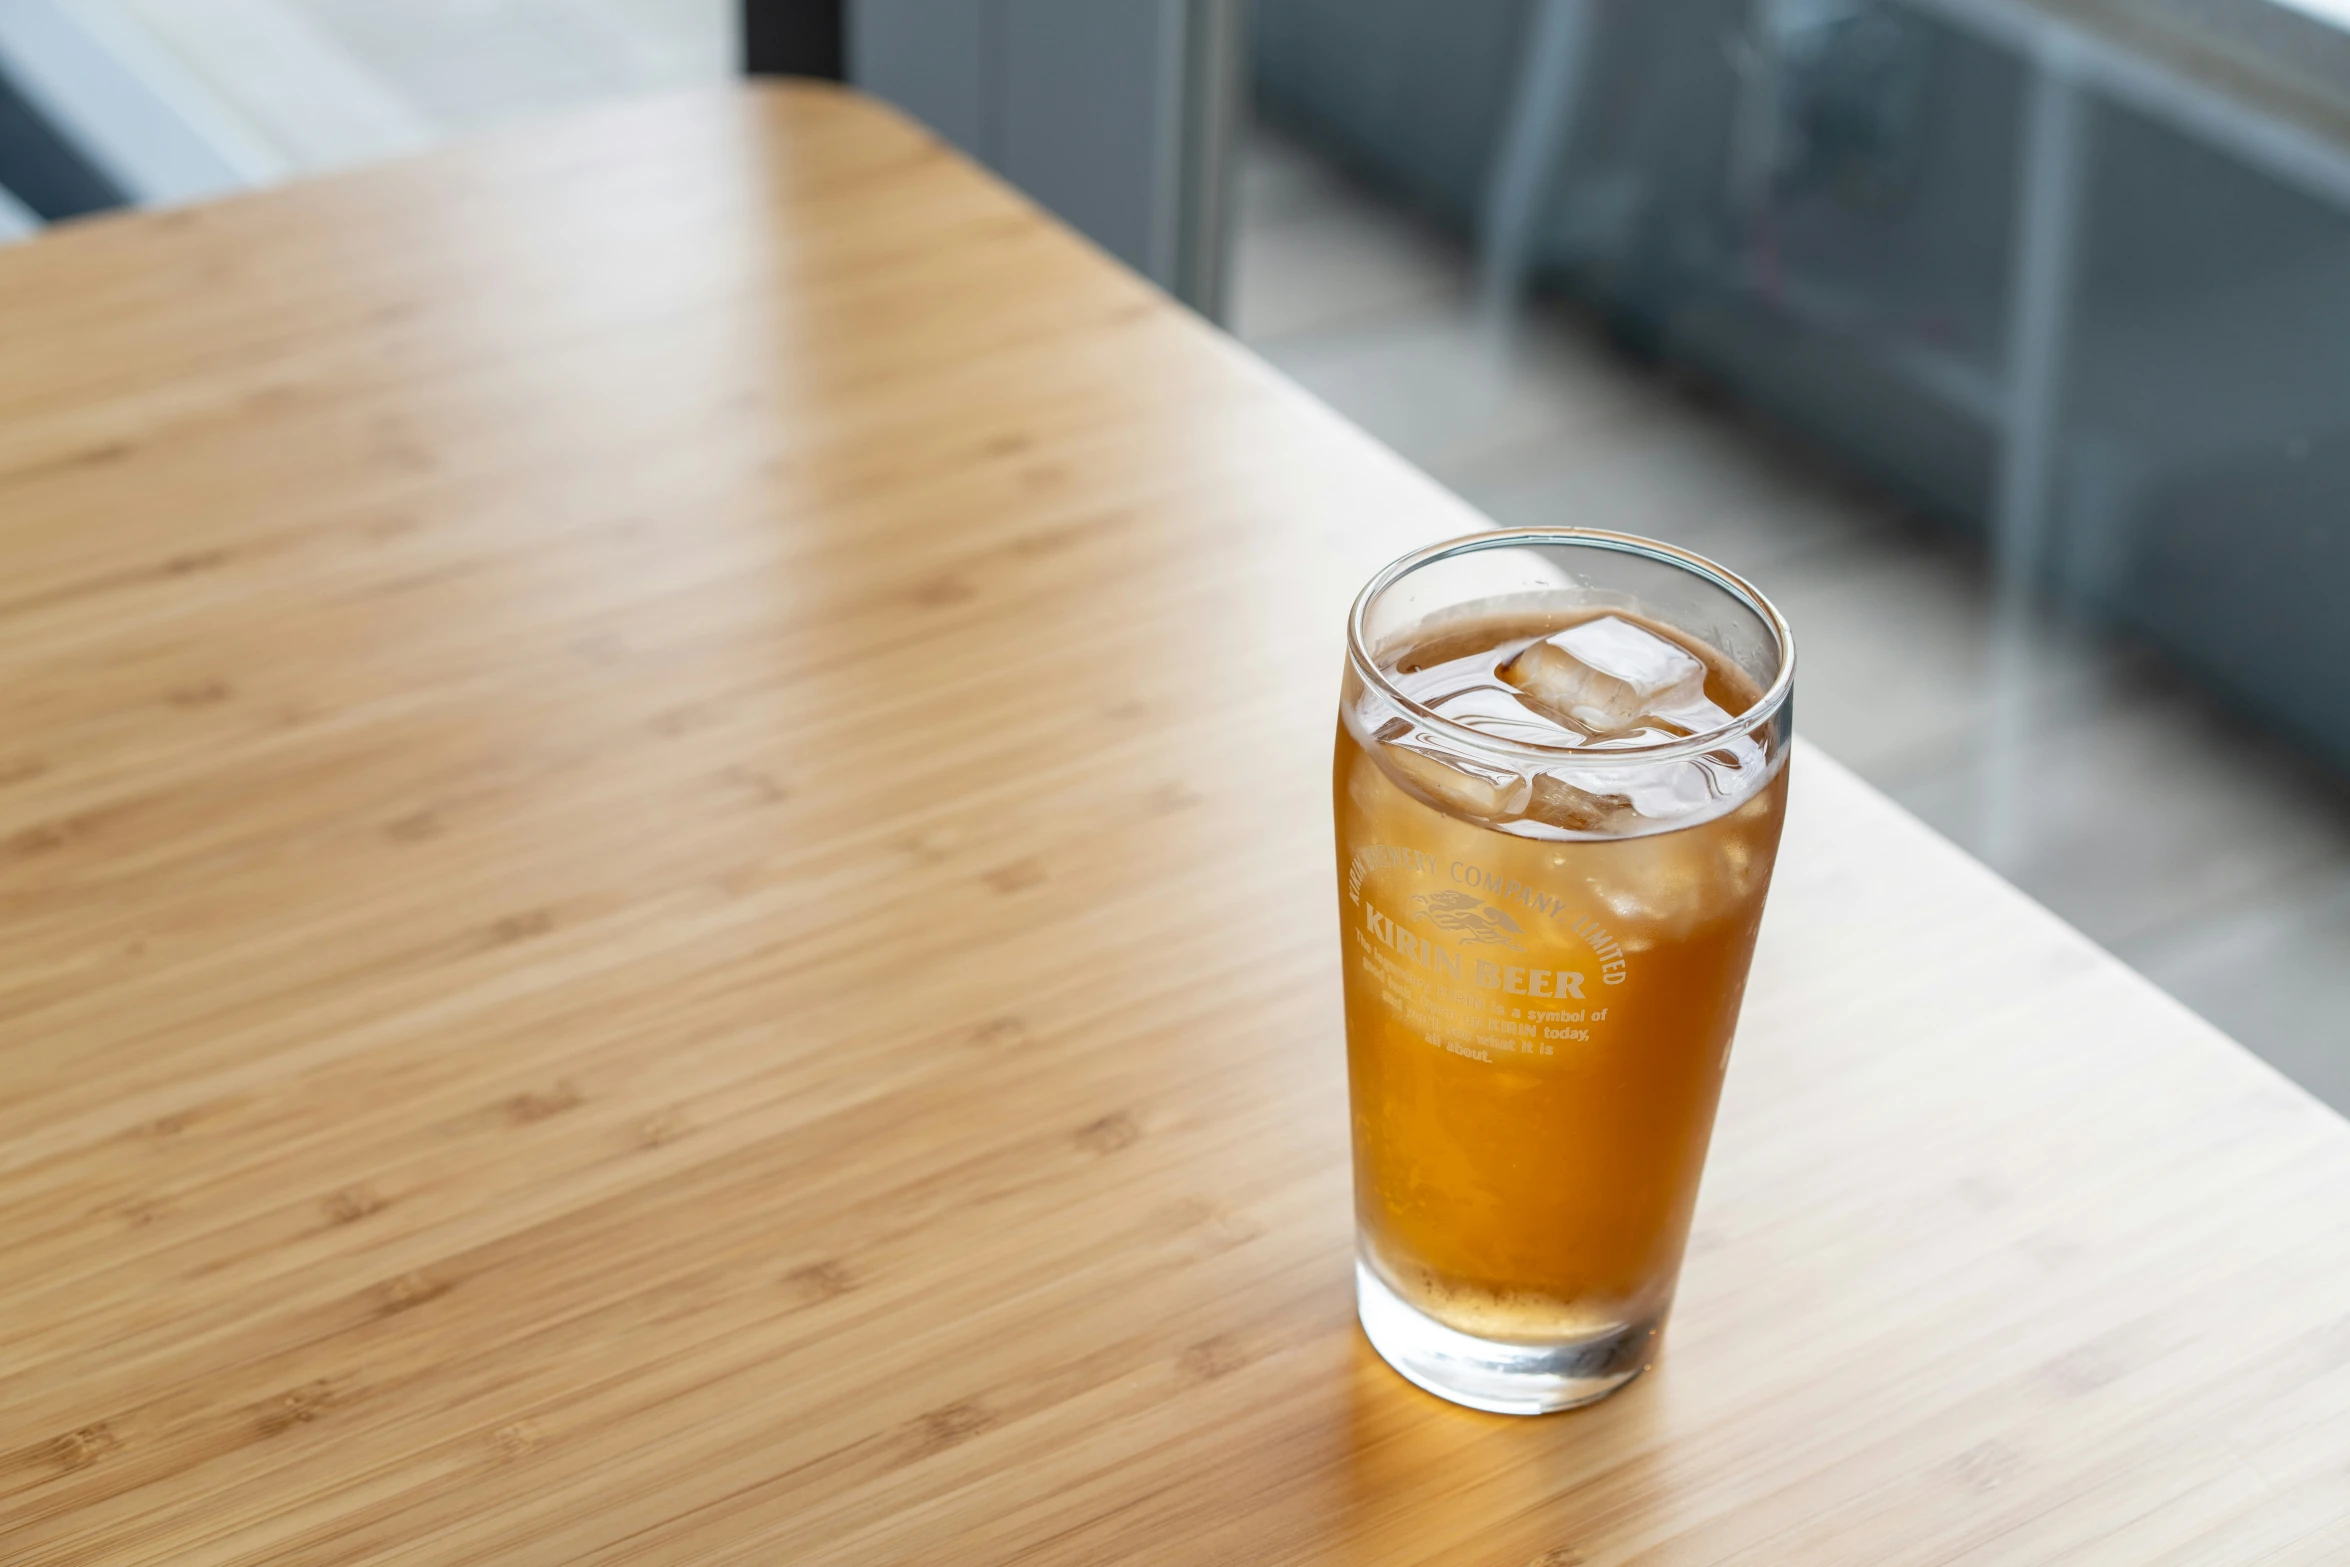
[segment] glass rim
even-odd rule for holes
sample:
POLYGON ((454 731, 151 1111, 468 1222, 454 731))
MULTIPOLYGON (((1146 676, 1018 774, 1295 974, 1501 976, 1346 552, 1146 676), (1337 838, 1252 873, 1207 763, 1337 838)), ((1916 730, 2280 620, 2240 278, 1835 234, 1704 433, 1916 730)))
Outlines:
POLYGON ((1422 725, 1484 751, 1553 764, 1569 759, 1581 767, 1646 764, 1704 754, 1770 721, 1787 705, 1793 686, 1797 655, 1792 630, 1775 605, 1749 582, 1707 558, 1665 542, 1629 534, 1586 528, 1515 528, 1474 533, 1434 544, 1399 557, 1374 575, 1357 596, 1348 617, 1348 662, 1358 677, 1422 725), (1368 652, 1364 630, 1368 611, 1378 596, 1413 572, 1446 559, 1491 549, 1545 545, 1591 548, 1644 557, 1681 568, 1713 583, 1761 617, 1778 643, 1779 666, 1774 679, 1756 701, 1724 725, 1667 742, 1601 750, 1506 739, 1442 715, 1401 692, 1368 652))

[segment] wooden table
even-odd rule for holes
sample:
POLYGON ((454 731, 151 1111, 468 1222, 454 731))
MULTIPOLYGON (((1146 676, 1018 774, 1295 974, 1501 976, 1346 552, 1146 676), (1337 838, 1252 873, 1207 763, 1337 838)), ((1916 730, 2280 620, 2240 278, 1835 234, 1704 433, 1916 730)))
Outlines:
POLYGON ((2350 1550, 2350 1128, 1812 751, 1799 758, 1790 833, 1669 1350, 1657 1372, 1593 1411, 1523 1422, 1445 1406, 1389 1374, 1352 1325, 1346 1135, 1325 776, 1345 601, 1377 562, 1477 521, 1463 506, 909 126, 853 97, 811 88, 669 99, 216 207, 103 221, 0 254, 0 1556, 6 1563, 1614 1563, 2337 1562, 2350 1550))

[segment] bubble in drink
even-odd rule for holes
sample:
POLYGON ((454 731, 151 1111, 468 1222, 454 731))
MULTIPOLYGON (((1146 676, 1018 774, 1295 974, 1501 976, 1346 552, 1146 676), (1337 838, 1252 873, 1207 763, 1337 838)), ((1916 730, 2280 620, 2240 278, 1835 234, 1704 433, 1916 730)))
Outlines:
POLYGON ((1706 697, 1707 663, 1676 642, 1612 614, 1584 620, 1532 643, 1499 669, 1500 676, 1523 693, 1529 706, 1560 723, 1574 725, 1596 737, 1619 735, 1654 720, 1684 734, 1726 725, 1731 715, 1706 697))

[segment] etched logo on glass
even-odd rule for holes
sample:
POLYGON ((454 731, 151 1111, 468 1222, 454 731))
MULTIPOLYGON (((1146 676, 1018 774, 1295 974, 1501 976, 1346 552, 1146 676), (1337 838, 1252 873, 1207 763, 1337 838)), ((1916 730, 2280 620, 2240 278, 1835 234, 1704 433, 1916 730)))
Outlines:
POLYGON ((1421 910, 1417 916, 1454 935, 1462 945, 1492 944, 1505 946, 1516 953, 1527 950, 1519 938, 1525 929, 1506 912, 1471 895, 1449 890, 1412 895, 1412 902, 1421 910))

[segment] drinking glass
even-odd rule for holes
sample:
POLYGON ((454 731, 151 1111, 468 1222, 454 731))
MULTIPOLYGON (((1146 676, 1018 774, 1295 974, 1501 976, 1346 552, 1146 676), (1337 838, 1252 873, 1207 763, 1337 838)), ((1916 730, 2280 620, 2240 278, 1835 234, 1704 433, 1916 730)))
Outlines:
POLYGON ((1604 1398, 1650 1365, 1673 1294, 1783 820, 1792 725, 1793 641, 1782 615, 1753 587, 1720 566, 1667 544, 1598 530, 1554 529, 1483 533, 1414 553, 1378 573, 1353 606, 1334 772, 1362 1326, 1382 1357, 1413 1382, 1453 1401, 1502 1413, 1541 1413, 1604 1398), (1614 675, 1605 648, 1619 643, 1671 671, 1701 667, 1703 695, 1614 675), (1519 686, 1549 658, 1562 684, 1519 686), (1563 650, 1600 646, 1596 665, 1563 650))

